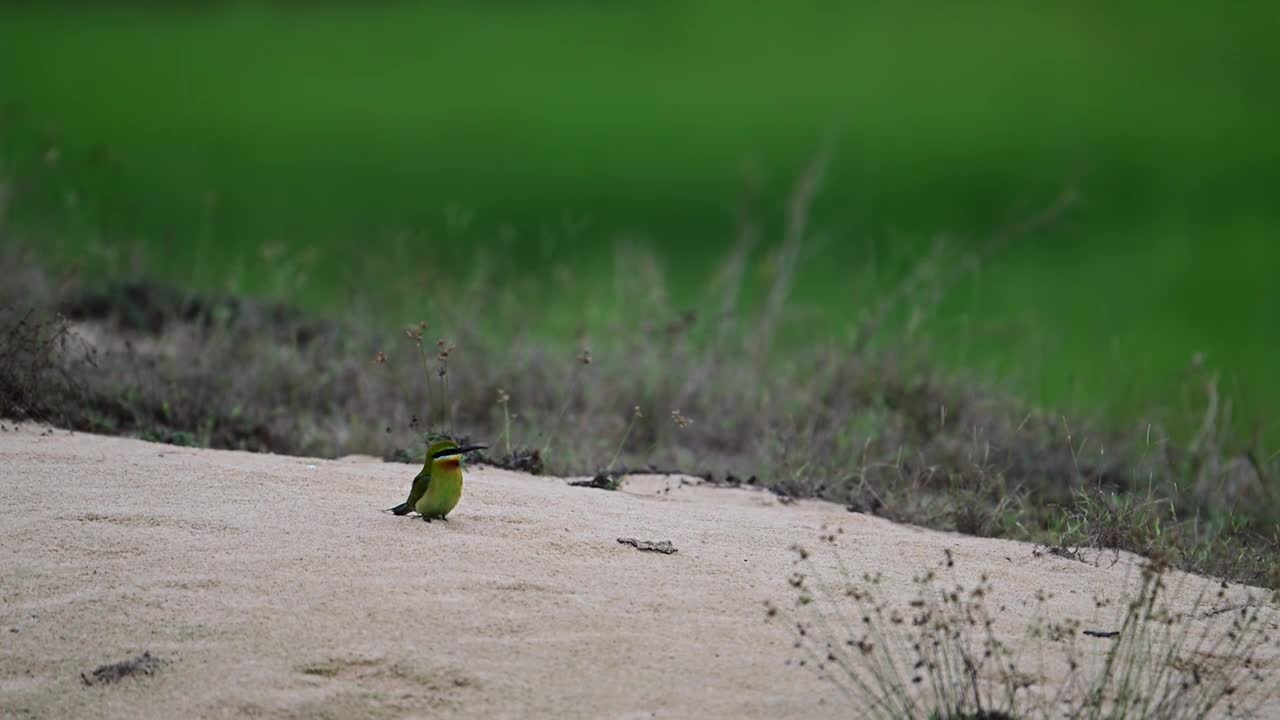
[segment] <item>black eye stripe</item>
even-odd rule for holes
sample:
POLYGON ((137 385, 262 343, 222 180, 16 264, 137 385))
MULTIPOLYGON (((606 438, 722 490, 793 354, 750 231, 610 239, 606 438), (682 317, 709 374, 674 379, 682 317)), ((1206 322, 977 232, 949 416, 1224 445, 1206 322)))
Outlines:
POLYGON ((438 459, 443 457, 456 456, 460 456, 476 450, 487 449, 487 446, 481 445, 473 445, 459 448, 451 448, 439 451, 432 456, 432 459, 438 459))

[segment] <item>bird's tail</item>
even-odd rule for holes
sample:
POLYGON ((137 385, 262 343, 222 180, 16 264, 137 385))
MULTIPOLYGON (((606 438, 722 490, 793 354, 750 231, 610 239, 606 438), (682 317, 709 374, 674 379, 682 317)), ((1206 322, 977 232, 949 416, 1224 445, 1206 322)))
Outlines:
POLYGON ((395 515, 400 516, 408 514, 411 510, 407 502, 405 502, 387 510, 395 515))

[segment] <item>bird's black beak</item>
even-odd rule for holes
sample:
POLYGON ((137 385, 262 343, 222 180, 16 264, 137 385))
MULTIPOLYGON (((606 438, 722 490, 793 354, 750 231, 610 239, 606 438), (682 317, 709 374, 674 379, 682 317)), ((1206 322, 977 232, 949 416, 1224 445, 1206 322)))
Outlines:
POLYGON ((488 446, 482 445, 470 445, 465 447, 446 449, 436 453, 431 457, 434 459, 457 455, 462 455, 477 450, 487 449, 488 446))

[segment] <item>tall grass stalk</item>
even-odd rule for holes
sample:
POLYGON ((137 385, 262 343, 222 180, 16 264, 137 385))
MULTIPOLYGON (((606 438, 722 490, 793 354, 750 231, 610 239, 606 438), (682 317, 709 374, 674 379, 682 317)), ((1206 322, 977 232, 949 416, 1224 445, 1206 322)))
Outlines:
POLYGON ((642 416, 642 414, 639 406, 635 406, 625 430, 609 462, 604 471, 607 474, 611 472, 617 461, 620 454, 636 423, 642 416))

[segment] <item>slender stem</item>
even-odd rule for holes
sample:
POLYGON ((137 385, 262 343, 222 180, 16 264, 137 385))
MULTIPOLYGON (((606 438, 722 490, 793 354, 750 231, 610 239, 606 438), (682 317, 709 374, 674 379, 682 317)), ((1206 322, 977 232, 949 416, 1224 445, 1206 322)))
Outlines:
POLYGON ((456 421, 454 408, 452 404, 448 399, 448 392, 449 386, 447 368, 446 364, 446 372, 442 379, 443 379, 445 390, 445 406, 444 410, 447 415, 448 425, 451 429, 456 426, 456 421))
POLYGON ((543 455, 547 454, 551 447, 553 439, 559 434, 560 427, 574 395, 575 395, 581 371, 581 364, 575 368, 569 391, 552 426, 553 432, 547 436, 541 451, 543 455))
POLYGON ((448 401, 446 380, 447 370, 447 366, 442 362, 440 371, 438 372, 440 384, 441 401, 440 418, 440 424, 443 432, 449 431, 447 425, 448 401))
POLYGON ((430 380, 431 375, 426 354, 420 339, 417 343, 424 370, 424 375, 427 392, 428 402, 427 411, 425 415, 429 431, 431 430, 430 426, 431 422, 433 405, 434 405, 432 387, 430 380))
POLYGON ((608 465, 605 469, 606 473, 611 472, 619 456, 621 451, 633 428, 638 417, 638 413, 633 413, 626 429, 608 465))
POLYGON ((506 453, 509 457, 511 454, 511 439, 510 416, 508 403, 504 403, 504 434, 506 453))

